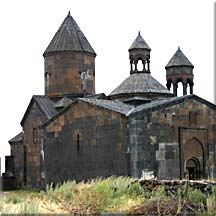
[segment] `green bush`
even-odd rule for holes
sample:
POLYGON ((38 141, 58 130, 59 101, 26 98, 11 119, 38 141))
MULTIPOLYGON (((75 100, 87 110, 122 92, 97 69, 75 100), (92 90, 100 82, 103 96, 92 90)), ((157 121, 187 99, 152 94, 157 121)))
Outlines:
POLYGON ((193 190, 192 189, 188 195, 188 200, 196 205, 201 206, 199 207, 204 207, 202 206, 206 205, 207 198, 206 195, 199 190, 197 189, 193 190))

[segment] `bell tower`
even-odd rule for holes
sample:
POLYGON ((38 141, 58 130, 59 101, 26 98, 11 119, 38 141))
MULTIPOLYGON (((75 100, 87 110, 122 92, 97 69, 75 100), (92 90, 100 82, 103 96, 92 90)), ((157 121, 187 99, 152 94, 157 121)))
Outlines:
POLYGON ((43 54, 44 58, 45 70, 44 76, 45 80, 45 95, 52 97, 61 97, 69 95, 73 97, 79 97, 85 94, 95 94, 95 60, 96 54, 92 47, 79 27, 69 12, 48 46, 43 54), (85 72, 87 76, 85 81, 86 85, 84 87, 81 74, 85 72))
POLYGON ((178 82, 182 83, 183 87, 183 95, 187 95, 187 88, 189 85, 190 89, 190 94, 193 94, 193 84, 194 86, 193 79, 194 75, 193 74, 193 70, 194 66, 192 64, 183 53, 180 49, 180 47, 178 47, 178 49, 168 63, 165 68, 166 69, 166 73, 167 87, 169 91, 171 87, 172 84, 173 86, 173 93, 176 97, 177 95, 178 82))
POLYGON ((137 73, 150 73, 150 53, 151 49, 142 37, 139 30, 138 35, 132 44, 128 51, 129 51, 130 67, 131 67, 130 71, 130 74, 137 73), (141 62, 141 68, 138 68, 138 63, 141 62))

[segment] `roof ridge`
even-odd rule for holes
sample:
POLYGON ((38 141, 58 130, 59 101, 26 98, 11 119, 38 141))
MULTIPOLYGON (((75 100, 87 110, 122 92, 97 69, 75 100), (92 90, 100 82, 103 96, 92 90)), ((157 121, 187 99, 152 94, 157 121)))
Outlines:
POLYGON ((159 100, 155 100, 149 103, 138 106, 129 114, 135 115, 133 114, 138 113, 145 110, 146 111, 156 111, 153 109, 161 109, 168 106, 173 103, 175 104, 180 103, 185 100, 190 99, 195 99, 200 102, 203 103, 208 106, 214 109, 216 109, 216 105, 194 94, 189 94, 191 95, 184 95, 180 97, 172 97, 164 99, 159 100))

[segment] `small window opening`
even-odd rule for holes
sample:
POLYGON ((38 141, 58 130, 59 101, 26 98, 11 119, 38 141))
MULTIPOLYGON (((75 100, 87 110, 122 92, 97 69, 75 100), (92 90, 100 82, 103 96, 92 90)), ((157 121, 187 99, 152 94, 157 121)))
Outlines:
POLYGON ((182 82, 179 82, 178 85, 177 91, 177 95, 178 97, 183 96, 183 86, 182 82))
POLYGON ((81 135, 77 134, 77 152, 81 151, 80 150, 80 136, 81 135))
POLYGON ((197 124, 197 113, 193 111, 190 111, 189 114, 189 126, 196 126, 197 124))
POLYGON ((33 143, 36 144, 37 144, 37 136, 38 138, 37 129, 35 128, 33 128, 33 143))
POLYGON ((143 71, 144 70, 144 66, 141 59, 140 61, 139 59, 137 66, 138 71, 143 71))

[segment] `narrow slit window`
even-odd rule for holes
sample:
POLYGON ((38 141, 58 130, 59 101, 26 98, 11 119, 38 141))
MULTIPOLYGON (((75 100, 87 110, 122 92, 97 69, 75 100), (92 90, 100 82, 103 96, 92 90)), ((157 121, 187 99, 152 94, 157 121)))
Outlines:
POLYGON ((36 144, 37 144, 37 139, 38 135, 37 132, 37 128, 33 128, 33 143, 36 144))
POLYGON ((81 135, 77 134, 77 152, 81 151, 80 150, 80 136, 81 135))
POLYGON ((197 124, 197 113, 193 111, 190 111, 189 114, 189 125, 192 126, 196 126, 197 124))

